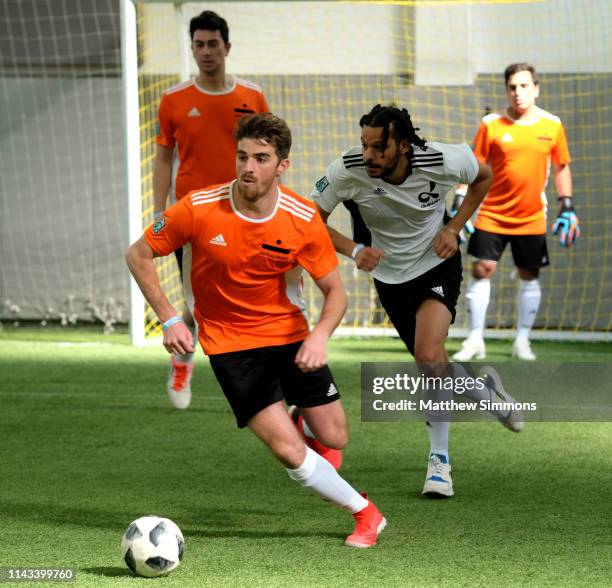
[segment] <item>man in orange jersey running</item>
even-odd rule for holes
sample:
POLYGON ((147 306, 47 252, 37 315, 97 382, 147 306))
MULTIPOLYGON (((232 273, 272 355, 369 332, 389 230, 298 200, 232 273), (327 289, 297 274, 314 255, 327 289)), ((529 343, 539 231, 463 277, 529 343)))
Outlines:
MULTIPOLYGON (((245 114, 270 110, 259 85, 225 74, 225 61, 231 47, 227 22, 213 11, 205 11, 190 21, 190 34, 192 42, 192 52, 199 71, 194 78, 170 88, 163 93, 159 108, 159 128, 153 172, 154 217, 157 221, 163 216, 169 191, 176 201, 192 190, 228 181, 234 177, 236 144, 233 135, 236 121, 245 114), (172 187, 173 165, 176 158, 178 164, 175 185, 172 187)), ((193 367, 193 353, 173 354, 167 386, 167 390, 171 403, 178 409, 187 409, 191 400, 191 378, 193 367)), ((188 307, 193 305, 187 276, 183 274, 183 253, 190 256, 190 251, 179 248, 175 253, 184 282, 184 289, 188 307)), ((191 328, 196 329, 190 309, 186 308, 183 313, 184 322, 191 328)))
POLYGON ((546 197, 544 192, 551 162, 561 210, 553 228, 555 234, 560 233, 560 245, 569 248, 580 234, 577 217, 573 208, 570 156, 564 129, 559 118, 537 107, 535 102, 539 94, 539 81, 534 67, 526 62, 508 65, 505 71, 506 92, 509 106, 504 114, 489 114, 483 118, 474 141, 474 151, 478 159, 491 165, 494 178, 490 189, 478 212, 474 233, 469 240, 468 251, 474 258, 472 270, 473 280, 467 290, 470 333, 453 359, 463 361, 485 358, 484 330, 486 313, 490 296, 490 282, 505 247, 509 242, 520 280, 517 331, 513 347, 513 356, 520 360, 536 360, 529 341, 529 335, 537 314, 541 298, 541 291, 538 279, 540 268, 550 264, 546 241, 546 197))
POLYGON ((126 259, 132 274, 163 325, 164 345, 170 354, 194 352, 192 334, 170 304, 161 288, 152 259, 165 255, 190 242, 192 268, 184 267, 191 277, 199 339, 235 415, 239 427, 248 427, 286 468, 290 478, 353 514, 356 524, 353 533, 346 538, 345 545, 364 548, 373 546, 387 522, 374 504, 348 484, 328 461, 307 445, 285 410, 285 401, 296 406, 312 433, 326 446, 340 450, 347 441, 346 418, 333 377, 327 365, 327 342, 346 310, 346 294, 341 282, 335 250, 314 204, 278 184, 287 167, 292 134, 284 121, 268 113, 242 117, 235 132, 238 145, 235 181, 191 192, 174 205, 129 248, 126 259), (324 296, 323 308, 315 328, 310 332, 304 310, 300 265, 309 272, 324 296))

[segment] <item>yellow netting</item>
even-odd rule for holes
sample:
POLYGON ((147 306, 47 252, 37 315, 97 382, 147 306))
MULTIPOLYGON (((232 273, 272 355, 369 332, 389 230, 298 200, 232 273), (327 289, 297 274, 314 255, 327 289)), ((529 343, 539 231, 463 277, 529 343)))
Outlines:
MULTIPOLYGON (((376 103, 395 103, 408 108, 421 135, 431 140, 471 143, 481 117, 489 110, 500 110, 506 105, 502 72, 507 63, 530 60, 541 73, 540 106, 560 117, 565 125, 572 154, 575 200, 584 236, 574 251, 562 250, 550 235, 551 267, 542 271, 543 300, 536 328, 551 330, 609 331, 612 321, 612 272, 609 254, 612 229, 612 205, 606 194, 610 178, 610 93, 612 89, 609 30, 612 19, 612 6, 595 0, 554 0, 530 2, 213 2, 180 4, 181 17, 172 3, 139 3, 142 163, 145 225, 152 220, 151 174, 157 106, 162 90, 180 80, 180 42, 187 42, 188 19, 205 9, 215 10, 229 21, 232 46, 227 70, 262 85, 271 108, 290 123, 294 136, 291 168, 283 182, 307 196, 314 182, 324 174, 326 166, 346 149, 359 143, 358 119, 376 103)), ((352 327, 387 326, 369 279, 355 271, 351 262, 342 260, 342 272, 351 299, 344 325, 352 327)), ((504 255, 494 282, 487 321, 488 327, 507 328, 516 322, 517 281, 509 251, 504 255)), ((160 262, 160 272, 171 301, 180 306, 181 294, 173 258, 160 262)), ((329 221, 340 230, 349 231, 349 220, 344 210, 336 210, 329 221)), ((548 188, 550 225, 557 211, 556 195, 551 181, 548 188)), ((458 308, 457 326, 466 326, 463 297, 458 308)), ((156 333, 158 326, 151 313, 147 313, 147 333, 156 333)), ((318 296, 310 296, 313 316, 317 314, 318 296)))

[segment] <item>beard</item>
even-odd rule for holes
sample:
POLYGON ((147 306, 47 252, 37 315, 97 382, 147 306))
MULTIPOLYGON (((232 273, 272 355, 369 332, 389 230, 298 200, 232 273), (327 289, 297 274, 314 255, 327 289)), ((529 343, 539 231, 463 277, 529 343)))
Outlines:
POLYGON ((273 183, 273 180, 268 182, 260 181, 251 178, 251 181, 245 182, 241 178, 238 183, 238 188, 240 196, 246 201, 250 203, 254 203, 267 195, 273 183))
POLYGON ((385 180, 391 176, 394 173, 398 166, 401 155, 398 151, 393 159, 389 161, 384 165, 376 165, 371 167, 366 163, 366 171, 370 177, 379 178, 385 180))

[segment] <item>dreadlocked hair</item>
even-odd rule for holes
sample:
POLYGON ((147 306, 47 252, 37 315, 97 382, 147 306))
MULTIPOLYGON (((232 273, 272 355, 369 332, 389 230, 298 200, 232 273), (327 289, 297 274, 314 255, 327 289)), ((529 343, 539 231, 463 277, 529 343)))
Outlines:
POLYGON ((393 137, 398 142, 405 139, 418 146, 423 150, 427 150, 425 139, 418 136, 415 132, 421 129, 413 126, 410 115, 405 108, 400 109, 392 105, 383 106, 378 104, 368 113, 363 115, 359 122, 360 127, 366 126, 383 128, 383 149, 386 149, 389 137, 393 137))

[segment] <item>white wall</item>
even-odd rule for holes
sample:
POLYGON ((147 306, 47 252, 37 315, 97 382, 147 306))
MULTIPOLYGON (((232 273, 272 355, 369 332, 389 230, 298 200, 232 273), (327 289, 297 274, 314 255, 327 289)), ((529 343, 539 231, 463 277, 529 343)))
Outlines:
MULTIPOLYGON (((145 29, 143 73, 176 73, 180 72, 179 29, 188 42, 188 21, 204 9, 214 10, 228 20, 233 46, 228 63, 228 71, 244 74, 388 74, 406 71, 407 51, 398 51, 403 35, 411 35, 412 22, 401 19, 401 8, 392 5, 325 2, 243 1, 229 2, 185 3, 183 9, 184 22, 178 26, 172 4, 141 4, 145 29)), ((612 72, 612 50, 609 31, 612 26, 612 0, 519 0, 514 3, 483 4, 466 2, 455 5, 426 3, 415 7, 415 75, 417 84, 471 84, 478 73, 502 72, 507 64, 517 61, 532 61, 541 72, 612 72)), ((190 71, 195 72, 195 67, 189 58, 190 71)))
POLYGON ((470 84, 478 73, 501 73, 509 63, 525 61, 533 63, 541 73, 612 72, 612 46, 610 42, 610 28, 612 24, 612 3, 608 0, 549 0, 519 3, 468 4, 453 6, 443 4, 416 7, 416 81, 420 84, 470 84))
MULTIPOLYGON (((228 71, 244 74, 327 74, 344 73, 363 74, 375 72, 383 74, 392 72, 394 60, 391 8, 387 6, 325 2, 268 2, 224 2, 186 3, 183 7, 185 37, 188 41, 188 21, 205 9, 214 10, 228 21, 232 46, 228 63, 228 71)), ((164 4, 142 4, 146 34, 144 38, 146 59, 142 69, 143 73, 178 73, 180 67, 175 18, 172 6, 164 4)), ((190 69, 195 73, 195 65, 190 69)))

